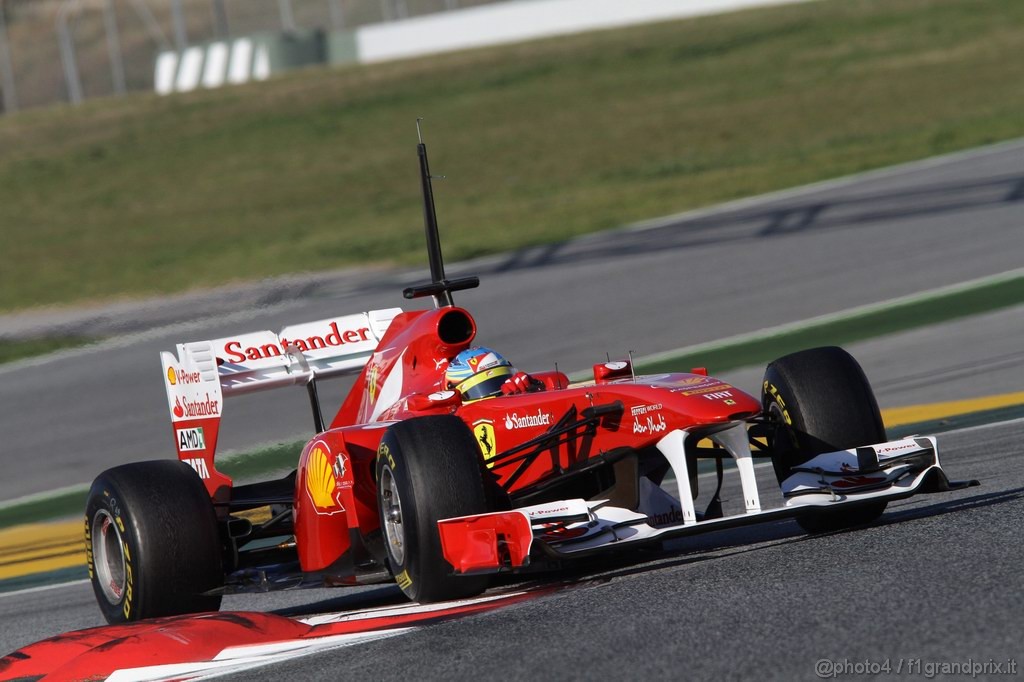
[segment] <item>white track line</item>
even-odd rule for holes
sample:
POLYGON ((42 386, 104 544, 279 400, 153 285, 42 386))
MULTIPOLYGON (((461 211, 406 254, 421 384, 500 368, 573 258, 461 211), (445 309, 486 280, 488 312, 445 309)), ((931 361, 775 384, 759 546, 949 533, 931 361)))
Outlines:
POLYGON ((984 157, 1018 149, 1024 152, 1024 137, 1007 141, 946 154, 853 174, 777 191, 657 218, 637 222, 622 228, 614 228, 604 233, 595 233, 579 239, 593 238, 599 235, 619 231, 643 231, 667 226, 680 222, 753 207, 766 203, 803 196, 824 191, 842 188, 867 181, 889 178, 971 159, 984 157))
POLYGON ((6 592, 0 592, 0 599, 47 591, 72 586, 87 584, 91 582, 88 578, 49 585, 47 585, 6 592))

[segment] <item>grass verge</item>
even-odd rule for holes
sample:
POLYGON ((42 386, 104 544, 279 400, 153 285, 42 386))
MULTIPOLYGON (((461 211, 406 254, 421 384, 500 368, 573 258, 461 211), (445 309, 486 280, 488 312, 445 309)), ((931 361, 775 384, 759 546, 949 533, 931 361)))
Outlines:
MULTIPOLYGON (((84 486, 48 495, 44 494, 21 502, 9 503, 0 507, 0 529, 27 523, 70 517, 84 512, 88 491, 84 486)), ((276 471, 294 468, 305 441, 277 444, 248 453, 226 457, 223 462, 218 460, 218 469, 236 479, 251 479, 269 474, 276 471)))
MULTIPOLYGON (((843 344, 1020 304, 1024 299, 1024 274, 1009 275, 893 302, 883 307, 858 311, 777 333, 770 333, 694 352, 686 352, 654 362, 638 362, 638 369, 646 372, 685 371, 699 363, 713 369, 712 374, 734 368, 763 363, 796 349, 825 344, 843 344)), ((86 489, 75 489, 0 506, 0 529, 26 523, 72 516, 84 510, 87 493, 86 489)), ((218 469, 236 479, 253 479, 294 468, 305 440, 272 445, 249 453, 231 455, 218 462, 218 469)), ((894 438, 913 433, 934 433, 979 424, 1016 418, 1024 415, 1024 406, 1012 405, 889 428, 889 436, 894 438)))
POLYGON ((636 369, 651 373, 672 371, 699 366, 707 367, 712 374, 741 367, 766 363, 782 355, 802 349, 825 345, 841 345, 1013 306, 1024 302, 1024 274, 954 292, 923 299, 916 297, 878 309, 871 309, 783 331, 752 336, 733 342, 723 342, 708 348, 685 351, 650 362, 638 361, 636 369))
MULTIPOLYGON (((87 492, 82 490, 62 494, 44 499, 0 508, 0 529, 26 524, 72 517, 81 514, 85 507, 87 492)), ((917 434, 937 434, 942 432, 1024 417, 1024 405, 1017 405, 973 412, 908 424, 902 424, 886 430, 890 440, 917 434)), ((298 441, 293 443, 281 444, 240 457, 245 460, 245 475, 255 477, 296 467, 298 453, 306 441, 298 441)), ((229 462, 219 467, 226 472, 234 470, 229 462)))
POLYGON ((422 244, 413 119, 424 115, 434 168, 450 178, 435 187, 448 259, 455 260, 554 241, 655 216, 1024 135, 1024 89, 1006 86, 1024 81, 1024 3, 1015 0, 826 0, 364 67, 306 71, 261 84, 161 98, 145 95, 3 116, 0 126, 0 310, 172 292, 232 281, 375 261, 422 262, 422 244))
POLYGON ((88 493, 86 489, 77 489, 46 496, 41 495, 35 500, 15 503, 0 507, 0 529, 28 523, 71 517, 84 513, 86 500, 88 493))
POLYGON ((78 337, 50 337, 37 339, 19 340, 0 340, 0 364, 48 353, 64 349, 82 346, 92 342, 94 340, 78 337))

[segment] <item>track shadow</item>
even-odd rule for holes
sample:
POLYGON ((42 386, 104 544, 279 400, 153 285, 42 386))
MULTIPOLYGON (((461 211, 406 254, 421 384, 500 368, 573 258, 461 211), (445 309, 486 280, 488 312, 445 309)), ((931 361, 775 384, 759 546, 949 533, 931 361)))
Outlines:
POLYGON ((1014 502, 1024 498, 1024 487, 976 495, 960 499, 951 499, 924 506, 895 511, 888 511, 876 522, 829 533, 807 534, 792 520, 783 520, 741 528, 719 531, 695 538, 673 541, 686 546, 670 550, 652 550, 632 551, 588 561, 585 566, 570 567, 547 574, 548 578, 569 582, 606 582, 616 578, 642 574, 653 570, 699 564, 705 561, 722 559, 722 555, 709 553, 730 550, 729 556, 753 553, 806 542, 812 542, 820 538, 859 532, 869 528, 900 524, 919 519, 1014 502))
POLYGON ((970 509, 978 509, 1005 503, 1018 501, 1024 498, 1024 487, 1016 488, 945 501, 925 506, 912 507, 893 511, 888 511, 876 522, 871 526, 884 526, 893 525, 922 518, 939 516, 970 509))
MULTIPOLYGON (((711 532, 706 535, 671 541, 670 549, 650 548, 635 548, 588 559, 583 563, 533 574, 495 576, 491 588, 517 587, 524 589, 561 584, 565 588, 608 583, 613 579, 643 574, 655 570, 692 565, 724 558, 719 552, 730 550, 728 556, 754 553, 832 536, 854 533, 873 527, 881 527, 968 510, 1015 502, 1024 498, 1024 487, 941 501, 933 504, 886 512, 879 521, 830 533, 807 534, 791 519, 711 532)), ((326 613, 346 612, 379 607, 408 605, 409 601, 397 586, 392 584, 375 589, 270 611, 274 615, 299 618, 326 613)))
POLYGON ((967 182, 938 183, 925 187, 877 192, 850 198, 781 201, 768 206, 721 212, 711 216, 691 219, 641 231, 624 230, 603 234, 593 239, 579 240, 517 250, 488 268, 475 268, 481 272, 504 272, 671 250, 739 241, 776 238, 811 231, 822 231, 861 227, 884 222, 993 207, 1024 200, 1024 175, 1013 174, 989 177, 967 182))
POLYGON ((385 606, 397 606, 410 603, 408 599, 396 584, 387 584, 375 589, 353 593, 340 587, 341 596, 269 611, 273 614, 293 618, 298 618, 330 612, 345 612, 385 606))

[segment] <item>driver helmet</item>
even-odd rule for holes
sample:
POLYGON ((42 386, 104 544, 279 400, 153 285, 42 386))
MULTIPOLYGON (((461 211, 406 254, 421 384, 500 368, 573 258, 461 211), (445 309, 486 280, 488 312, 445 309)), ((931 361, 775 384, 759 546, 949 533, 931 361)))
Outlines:
POLYGON ((501 386, 514 374, 515 370, 509 361, 493 350, 483 347, 473 347, 463 351, 450 361, 445 373, 446 388, 458 390, 464 401, 472 401, 501 395, 501 386))

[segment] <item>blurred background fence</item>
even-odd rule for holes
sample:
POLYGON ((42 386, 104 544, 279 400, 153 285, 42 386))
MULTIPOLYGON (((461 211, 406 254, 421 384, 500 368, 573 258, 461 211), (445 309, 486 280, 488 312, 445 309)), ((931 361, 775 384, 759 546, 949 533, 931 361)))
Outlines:
POLYGON ((360 26, 461 9, 508 0, 0 0, 0 111, 11 111, 107 96, 154 89, 154 65, 158 54, 170 51, 184 52, 188 46, 258 34, 277 33, 286 35, 313 30, 329 32, 347 31, 360 26))

